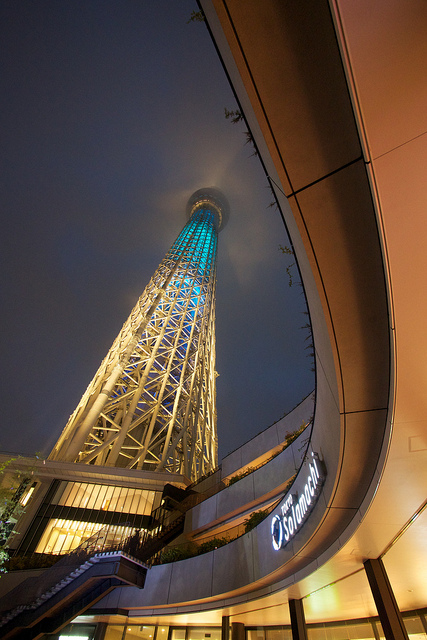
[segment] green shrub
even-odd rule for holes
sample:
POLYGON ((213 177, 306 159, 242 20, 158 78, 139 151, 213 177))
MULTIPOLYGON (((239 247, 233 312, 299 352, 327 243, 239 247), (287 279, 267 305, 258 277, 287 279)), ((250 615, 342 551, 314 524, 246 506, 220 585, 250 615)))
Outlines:
POLYGON ((63 556, 51 554, 35 554, 30 556, 14 556, 10 557, 7 563, 7 570, 11 571, 45 568, 49 568, 58 562, 63 556))
POLYGON ((162 552, 160 560, 162 564, 168 563, 175 562, 186 559, 193 556, 195 554, 189 549, 177 547, 171 547, 173 548, 166 549, 162 552))
POLYGON ((219 547, 223 546, 229 542, 229 540, 225 538, 213 538, 209 540, 200 544, 197 551, 198 555, 206 553, 215 549, 219 547))
POLYGON ((245 534, 254 528, 262 521, 268 516, 269 512, 268 510, 260 510, 251 514, 249 518, 244 521, 245 534))
POLYGON ((307 423, 303 422, 299 429, 298 428, 295 432, 287 433, 285 439, 285 443, 283 449, 287 448, 293 441, 297 439, 300 434, 305 430, 309 423, 307 423))
POLYGON ((230 478, 228 485, 229 486, 235 483, 250 474, 257 469, 250 467, 245 470, 245 471, 230 478))
POLYGON ((292 485, 295 479, 297 474, 295 473, 288 481, 283 491, 284 494, 286 494, 292 485))
POLYGON ((285 450, 293 441, 297 439, 299 435, 303 432, 310 423, 311 422, 303 422, 301 426, 296 431, 292 432, 288 432, 285 436, 285 440, 283 446, 270 457, 257 467, 249 467, 244 471, 231 477, 228 482, 228 487, 255 471, 259 468, 263 466, 285 450))

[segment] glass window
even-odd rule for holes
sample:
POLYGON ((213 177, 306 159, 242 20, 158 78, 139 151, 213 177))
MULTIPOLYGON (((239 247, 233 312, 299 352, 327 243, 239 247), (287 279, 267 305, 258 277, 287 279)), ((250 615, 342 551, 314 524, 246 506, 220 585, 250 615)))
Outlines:
POLYGON ((133 490, 132 501, 129 510, 130 513, 140 513, 137 509, 142 508, 141 514, 142 513, 144 512, 145 503, 145 499, 142 503, 141 499, 143 494, 143 491, 133 490), (141 504, 139 508, 139 503, 141 500, 141 504))
POLYGON ((19 502, 23 507, 27 506, 27 505, 31 498, 36 488, 38 483, 34 482, 28 487, 26 489, 19 500, 19 502))
POLYGON ((264 627, 259 627, 255 629, 246 629, 246 636, 247 640, 265 640, 265 636, 264 627))
POLYGON ((314 627, 308 626, 307 629, 308 639, 311 640, 326 640, 326 631, 324 627, 322 626, 318 626, 314 627))
POLYGON ((180 628, 173 628, 171 631, 171 639, 169 640, 185 640, 186 636, 186 629, 187 628, 184 627, 180 628))
POLYGON ((167 626, 158 626, 157 629, 156 640, 166 640, 168 639, 169 627, 167 626))
POLYGON ((66 627, 62 630, 59 636, 59 640, 92 640, 94 636, 95 630, 95 625, 74 624, 72 623, 66 627))
POLYGON ((120 546, 124 541, 135 533, 136 529, 128 526, 117 526, 113 525, 107 526, 97 523, 59 519, 51 519, 48 524, 42 536, 36 549, 36 553, 59 554, 64 554, 76 548, 100 531, 99 536, 93 543, 97 551, 108 550, 108 548, 120 546))
POLYGON ((48 524, 43 535, 40 540, 35 553, 64 554, 76 548, 96 532, 102 528, 101 524, 60 519, 51 519, 48 524))
POLYGON ((88 485, 88 491, 83 504, 81 506, 88 509, 107 510, 105 506, 107 499, 106 495, 109 488, 108 486, 100 485, 88 485))
POLYGON ((120 498, 120 502, 118 505, 117 511, 121 511, 127 513, 132 513, 132 502, 135 490, 133 489, 123 489, 120 498))
POLYGON ((136 639, 141 640, 153 640, 155 633, 155 626, 141 625, 126 625, 126 631, 125 640, 131 640, 136 639))
POLYGON ((63 493, 61 494, 57 491, 57 504, 61 505, 65 505, 69 495, 74 488, 76 484, 77 483, 67 483, 61 482, 61 486, 63 486, 63 493))
POLYGON ((96 484, 67 482, 62 481, 59 486, 52 501, 52 504, 82 508, 146 515, 151 514, 153 503, 158 492, 145 490, 96 484))
POLYGON ((322 625, 308 626, 308 634, 309 640, 375 640, 375 638, 372 626, 369 622, 361 623, 341 622, 343 623, 326 623, 322 625))
POLYGON ((105 637, 104 635, 104 640, 122 640, 124 637, 124 625, 111 625, 109 624, 106 630, 105 637))
POLYGON ((217 627, 188 627, 187 640, 221 640, 221 628, 217 627))
POLYGON ((349 640, 350 637, 348 628, 345 623, 344 624, 332 625, 331 626, 327 625, 325 628, 326 634, 326 640, 349 640))
POLYGON ((368 622, 361 622, 353 624, 349 623, 347 624, 349 637, 353 640, 360 640, 375 639, 374 630, 372 629, 372 625, 368 622))
POLYGON ((51 501, 52 504, 58 504, 59 500, 63 493, 65 488, 67 485, 66 481, 60 481, 58 485, 54 495, 51 501))
POLYGON ((85 485, 81 483, 69 483, 69 491, 64 492, 64 494, 59 502, 59 504, 67 506, 73 505, 80 506, 83 497, 85 492, 85 485))
POLYGON ((84 496, 79 505, 75 504, 72 506, 80 506, 81 508, 90 509, 102 510, 102 505, 105 499, 105 495, 108 487, 103 485, 91 485, 87 484, 84 496))
POLYGON ((116 506, 122 490, 120 487, 105 487, 102 495, 94 508, 106 511, 117 511, 121 510, 116 506))
POLYGON ((282 627, 283 628, 266 628, 266 640, 292 640, 292 632, 290 627, 286 628, 282 627))
POLYGON ((409 636, 410 640, 426 640, 426 634, 423 627, 421 620, 417 615, 412 617, 404 617, 403 619, 407 632, 409 636))

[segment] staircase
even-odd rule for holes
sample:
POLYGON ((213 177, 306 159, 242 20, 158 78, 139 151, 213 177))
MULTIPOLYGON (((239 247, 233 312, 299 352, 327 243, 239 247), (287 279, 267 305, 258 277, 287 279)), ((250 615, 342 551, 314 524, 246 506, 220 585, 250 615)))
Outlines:
POLYGON ((76 616, 82 613, 117 586, 129 585, 143 588, 146 576, 147 568, 142 562, 120 550, 89 554, 80 552, 66 556, 36 579, 30 578, 19 585, 0 600, 0 638, 15 638, 33 640, 40 638, 47 633, 57 633, 76 616))
POLYGON ((183 532, 185 517, 185 513, 176 518, 173 522, 162 528, 158 534, 145 540, 138 553, 138 557, 144 562, 147 562, 151 559, 159 552, 173 539, 183 532))

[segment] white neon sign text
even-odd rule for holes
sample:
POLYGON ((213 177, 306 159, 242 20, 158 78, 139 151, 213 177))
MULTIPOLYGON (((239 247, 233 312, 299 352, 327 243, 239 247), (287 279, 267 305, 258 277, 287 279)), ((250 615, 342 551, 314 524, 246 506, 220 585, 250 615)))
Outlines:
POLYGON ((312 458, 308 466, 308 475, 300 493, 289 494, 286 498, 281 506, 281 513, 274 515, 271 521, 271 532, 273 549, 278 550, 284 547, 295 534, 305 521, 317 501, 322 486, 324 481, 322 470, 316 460, 317 456, 312 452, 312 458))

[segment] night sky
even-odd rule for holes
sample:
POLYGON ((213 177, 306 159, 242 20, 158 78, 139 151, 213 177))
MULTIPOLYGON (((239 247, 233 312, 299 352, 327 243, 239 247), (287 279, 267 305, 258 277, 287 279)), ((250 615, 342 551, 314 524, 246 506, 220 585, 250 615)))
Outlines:
POLYGON ((245 141, 245 124, 233 124, 224 118, 224 109, 238 108, 205 24, 186 21, 198 5, 188 0, 3 0, 0 4, 1 214, 1 416, 0 450, 26 453, 49 452, 139 296, 185 222, 185 207, 189 196, 198 188, 215 185, 225 193, 231 205, 231 219, 219 238, 217 302, 217 385, 219 450, 220 458, 280 418, 313 389, 314 379, 307 349, 303 293, 297 283, 290 287, 286 268, 291 262, 278 248, 289 243, 278 209, 268 206, 272 199, 261 164, 245 141))

